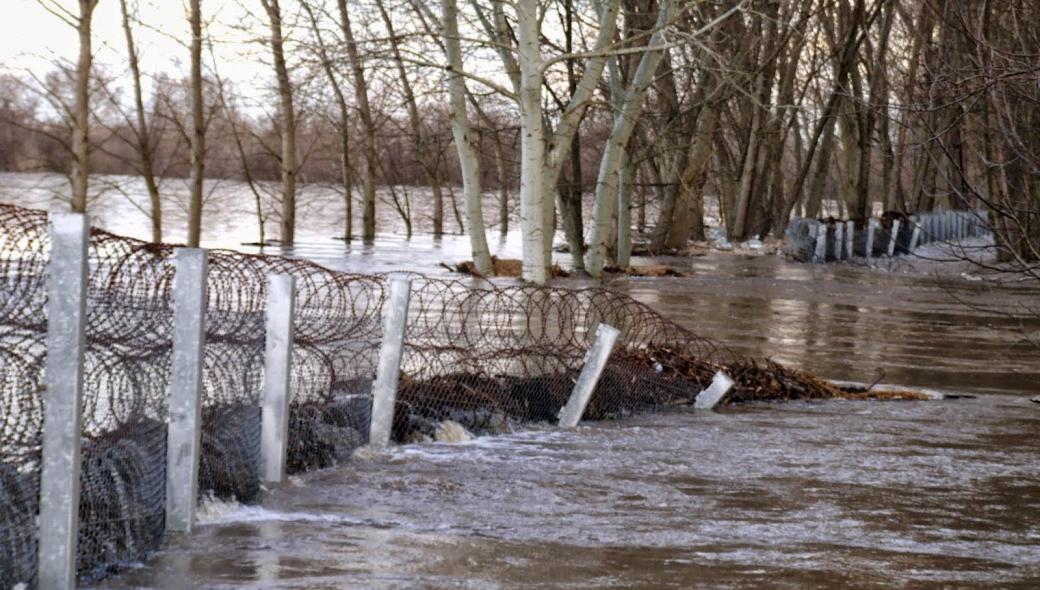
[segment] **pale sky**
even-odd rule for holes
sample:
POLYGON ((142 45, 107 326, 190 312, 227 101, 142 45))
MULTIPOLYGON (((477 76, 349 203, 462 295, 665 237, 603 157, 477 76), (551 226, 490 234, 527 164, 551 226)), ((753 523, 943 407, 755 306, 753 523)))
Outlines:
MULTIPOLYGON (((0 0, 6 9, 0 19, 0 68, 14 71, 29 68, 42 72, 48 70, 55 57, 74 61, 78 53, 78 40, 75 30, 47 11, 35 0, 0 0)), ((144 26, 136 26, 134 31, 143 71, 147 73, 162 71, 184 74, 186 70, 176 64, 188 62, 188 49, 179 42, 190 38, 185 6, 181 0, 129 0, 130 6, 138 5, 144 26)), ((257 75, 269 75, 267 69, 255 59, 241 53, 262 49, 243 42, 247 36, 244 32, 227 30, 220 22, 250 23, 259 34, 264 33, 261 23, 252 23, 242 17, 241 9, 234 0, 211 0, 203 4, 204 15, 215 38, 232 41, 228 46, 214 48, 220 59, 220 74, 238 80, 251 79, 257 75)), ((93 19, 93 40, 96 64, 108 67, 113 74, 126 69, 126 48, 118 0, 102 0, 95 11, 93 19)), ((74 12, 79 11, 74 0, 57 1, 74 12)))

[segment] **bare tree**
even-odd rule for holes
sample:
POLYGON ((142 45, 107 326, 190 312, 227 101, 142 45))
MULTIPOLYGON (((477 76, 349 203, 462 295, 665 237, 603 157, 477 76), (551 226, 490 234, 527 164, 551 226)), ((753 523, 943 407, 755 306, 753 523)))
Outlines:
POLYGON ((663 57, 664 33, 665 26, 668 22, 671 8, 671 0, 661 0, 653 33, 643 54, 629 88, 623 94, 620 111, 615 115, 614 124, 601 159, 597 181, 594 220, 585 267, 592 277, 601 277, 605 261, 608 236, 617 201, 620 185, 619 181, 625 150, 643 106, 643 98, 647 89, 653 81, 657 67, 663 57))
POLYGON ((126 41, 129 67, 133 84, 133 94, 135 119, 130 126, 136 141, 137 154, 140 161, 140 172, 149 195, 153 243, 161 243, 163 235, 161 203, 158 184, 155 173, 153 160, 155 147, 151 138, 150 127, 146 118, 138 53, 136 47, 127 0, 120 0, 122 24, 126 41))
POLYGON ((404 97, 416 156, 425 174, 430 186, 433 198, 433 235, 438 238, 443 234, 444 202, 438 163, 438 156, 431 148, 420 116, 415 93, 404 66, 399 37, 396 33, 392 18, 386 8, 385 0, 377 0, 377 6, 388 34, 393 60, 404 97))
POLYGON ((339 11, 341 29, 346 45, 347 54, 354 87, 356 102, 362 125, 362 154, 365 162, 362 168, 363 212, 363 239, 371 239, 375 236, 376 226, 375 208, 376 196, 376 179, 378 166, 377 131, 369 100, 368 85, 361 56, 357 46, 346 0, 337 0, 339 11))
POLYGON ((481 205, 481 191, 479 159, 474 143, 475 137, 469 123, 466 101, 466 91, 458 25, 458 12, 456 0, 442 0, 442 36, 448 61, 448 83, 450 100, 452 131, 458 152, 463 181, 469 234, 474 263, 478 272, 485 275, 491 275, 493 270, 486 238, 481 205))
POLYGON ((190 141, 191 153, 191 170, 187 246, 196 248, 200 245, 203 201, 203 185, 205 172, 206 136, 206 123, 202 71, 202 27, 201 0, 190 0, 190 13, 189 18, 192 35, 190 52, 191 56, 191 72, 190 76, 192 109, 190 141))
POLYGON ((286 64, 282 23, 282 11, 278 0, 259 0, 268 17, 270 32, 270 42, 277 84, 281 139, 282 208, 280 241, 282 245, 290 246, 294 243, 296 211, 296 177, 297 167, 296 118, 293 101, 293 90, 286 64))
POLYGON ((353 204, 352 193, 353 177, 349 159, 350 147, 350 129, 349 113, 346 98, 339 80, 336 74, 334 65, 320 28, 318 19, 309 2, 304 1, 300 4, 307 13, 316 42, 316 51, 320 60, 322 69, 332 89, 338 111, 336 126, 340 139, 340 168, 344 194, 346 213, 344 232, 344 239, 349 242, 353 239, 353 204))
POLYGON ((92 44, 92 17, 99 0, 78 0, 79 14, 75 14, 61 5, 55 0, 36 0, 39 5, 77 31, 79 47, 75 73, 75 95, 72 116, 71 166, 72 210, 81 213, 86 212, 89 180, 90 136, 90 84, 93 55, 92 44))

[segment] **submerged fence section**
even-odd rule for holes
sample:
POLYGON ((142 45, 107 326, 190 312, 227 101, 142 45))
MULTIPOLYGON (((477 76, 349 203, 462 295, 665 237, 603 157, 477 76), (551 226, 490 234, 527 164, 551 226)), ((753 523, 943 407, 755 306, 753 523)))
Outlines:
MULTIPOLYGON (((442 280, 413 275, 392 426, 394 442, 426 441, 449 419, 476 433, 501 433, 529 421, 558 421, 601 322, 619 329, 618 340, 583 413, 586 420, 612 418, 664 404, 691 401, 711 377, 665 375, 646 350, 675 350, 708 362, 729 360, 727 351, 669 321, 627 296, 599 289, 562 289, 527 286, 498 287, 487 282, 442 280)), ((288 379, 290 392, 285 467, 289 473, 336 465, 368 441, 372 393, 390 277, 335 272, 306 261, 210 250, 205 278, 205 307, 194 320, 204 324, 197 493, 251 502, 260 492, 269 276, 288 275, 295 286, 288 379)), ((82 402, 81 468, 75 570, 78 581, 93 581, 139 560, 158 547, 167 528, 168 478, 169 452, 167 441, 174 429, 187 422, 182 405, 169 406, 173 384, 174 364, 175 248, 128 239, 95 229, 89 234, 82 402)), ((37 584, 41 470, 48 324, 47 308, 51 251, 48 217, 45 213, 0 204, 0 588, 37 584)), ((180 530, 183 524, 172 518, 170 528, 180 530)))
POLYGON ((860 258, 868 261, 872 258, 910 254, 920 246, 934 242, 952 242, 991 234, 987 209, 980 210, 939 211, 906 215, 892 212, 865 220, 834 220, 796 219, 791 221, 786 232, 787 252, 793 259, 804 262, 822 263, 860 258))

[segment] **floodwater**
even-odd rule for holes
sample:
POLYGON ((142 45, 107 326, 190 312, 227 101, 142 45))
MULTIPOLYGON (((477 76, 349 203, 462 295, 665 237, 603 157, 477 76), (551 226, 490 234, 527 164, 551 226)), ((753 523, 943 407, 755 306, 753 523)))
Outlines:
MULTIPOLYGON (((715 338, 739 353, 765 356, 836 379, 929 387, 978 397, 930 402, 838 402, 753 405, 704 414, 676 411, 588 425, 570 433, 536 429, 463 443, 411 445, 299 478, 271 490, 258 506, 209 504, 196 535, 172 540, 145 565, 103 582, 103 587, 420 588, 710 588, 807 587, 920 588, 1040 588, 1040 407, 1028 398, 1040 394, 1040 350, 1027 341, 1040 335, 1040 288, 1027 285, 992 287, 974 277, 932 275, 935 266, 880 268, 788 263, 779 257, 712 254, 702 258, 662 260, 693 275, 686 278, 611 280, 607 286, 624 291, 701 335, 715 338)), ((446 275, 437 263, 468 258, 467 239, 385 234, 371 244, 333 240, 343 219, 315 198, 307 210, 321 218, 300 232, 300 245, 286 253, 352 272, 409 270, 446 275)), ((255 231, 227 212, 209 217, 210 246, 234 247, 256 239, 255 231)), ((111 197, 97 217, 112 230, 147 237, 145 218, 111 197)), ((518 236, 490 233, 493 252, 516 258, 518 236)), ((0 181, 42 184, 38 176, 8 175, 0 181)), ((21 202, 39 205, 40 193, 23 189, 21 202)), ((592 284, 570 279, 564 285, 592 284)))
POLYGON ((1040 579, 1040 475, 1037 471, 1039 413, 1022 397, 993 397, 953 402, 783 404, 738 408, 712 414, 668 413, 590 425, 571 432, 532 431, 456 444, 432 443, 400 447, 382 456, 307 475, 271 491, 260 507, 212 506, 197 534, 170 542, 147 566, 107 582, 106 587, 203 588, 670 588, 850 587, 1035 588, 1040 579))

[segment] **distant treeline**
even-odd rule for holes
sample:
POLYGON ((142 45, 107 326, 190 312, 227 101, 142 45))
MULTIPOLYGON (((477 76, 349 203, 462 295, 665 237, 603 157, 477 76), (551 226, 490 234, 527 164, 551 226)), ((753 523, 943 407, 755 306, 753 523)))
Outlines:
MULTIPOLYGON (((140 72, 133 35, 154 26, 146 9, 121 0, 128 72, 106 72, 92 65, 89 45, 76 63, 57 63, 50 74, 0 78, 0 168, 69 171, 73 205, 85 208, 86 171, 190 177, 200 200, 202 176, 280 181, 281 240, 293 241, 297 181, 334 183, 344 187, 350 217, 356 201, 362 236, 374 235, 377 184, 421 184, 433 187, 434 232, 443 228, 442 184, 463 184, 466 216, 477 268, 489 269, 480 194, 498 188, 503 203, 519 198, 524 239, 524 278, 543 283, 555 227, 564 229, 576 267, 597 276, 608 259, 627 265, 634 230, 643 231, 653 250, 677 249, 704 237, 705 201, 715 199, 730 239, 783 233, 792 215, 821 216, 825 201, 837 202, 839 216, 861 220, 877 207, 909 213, 940 208, 988 208, 994 215, 1002 258, 1016 261, 1029 273, 1040 256, 1040 32, 1040 5, 1030 0, 518 0, 439 0, 239 0, 232 26, 253 36, 247 43, 262 46, 270 73, 267 87, 244 93, 219 76, 211 23, 203 17, 204 0, 188 0, 192 38, 184 40, 187 71, 180 76, 140 72), (582 212, 581 199, 594 194, 592 217, 582 212)), ((95 0, 83 0, 64 17, 88 40, 95 0)))

